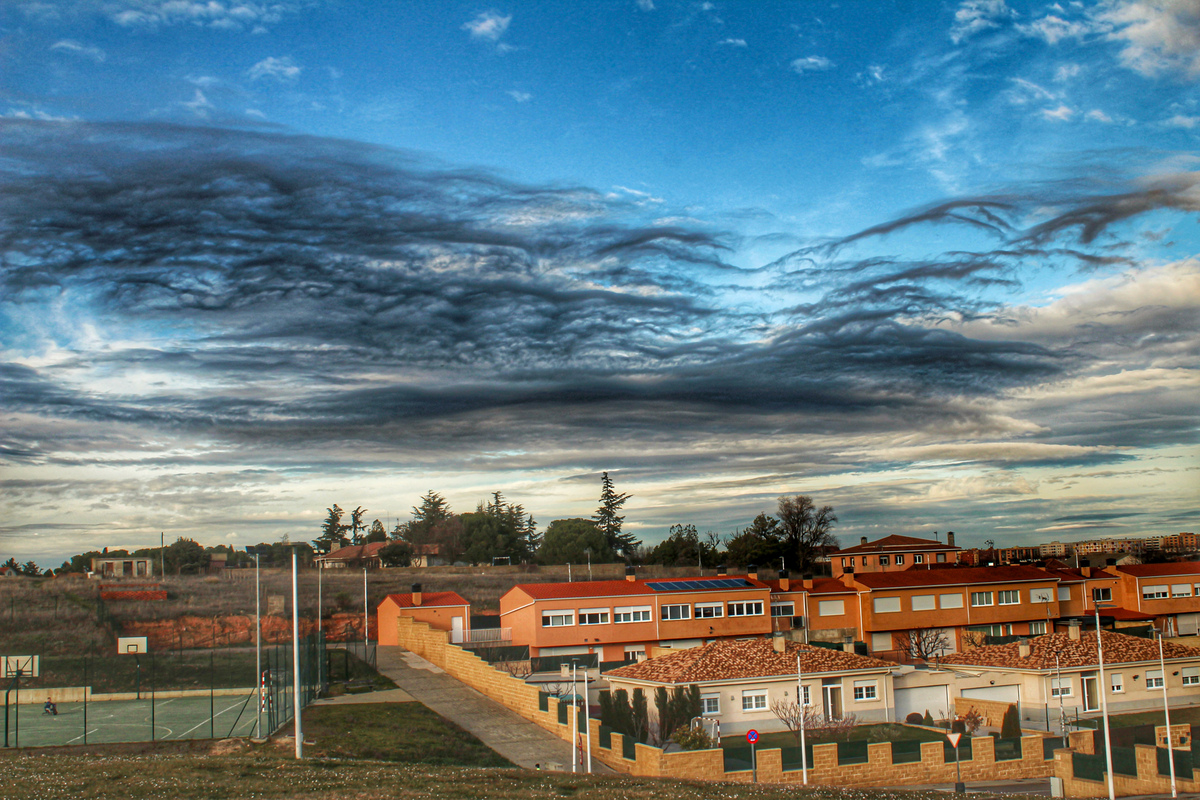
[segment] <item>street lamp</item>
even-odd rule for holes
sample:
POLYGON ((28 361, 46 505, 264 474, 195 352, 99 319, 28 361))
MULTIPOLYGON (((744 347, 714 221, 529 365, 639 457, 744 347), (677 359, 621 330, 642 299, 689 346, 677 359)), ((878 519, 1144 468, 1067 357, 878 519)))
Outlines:
POLYGON ((1155 629, 1158 645, 1162 678, 1162 686, 1165 720, 1167 731, 1167 745, 1171 784, 1172 798, 1178 798, 1173 745, 1166 681, 1166 675, 1163 642, 1165 631, 1155 629))
POLYGON ((1107 704, 1107 697, 1103 660, 1100 624, 1100 611, 1101 605, 1098 601, 1098 592, 1093 589, 1093 606, 1095 614, 1098 663, 1099 689, 1103 722, 1107 773, 1107 781, 1109 800, 1115 800, 1115 790, 1112 760, 1110 725, 1107 704))

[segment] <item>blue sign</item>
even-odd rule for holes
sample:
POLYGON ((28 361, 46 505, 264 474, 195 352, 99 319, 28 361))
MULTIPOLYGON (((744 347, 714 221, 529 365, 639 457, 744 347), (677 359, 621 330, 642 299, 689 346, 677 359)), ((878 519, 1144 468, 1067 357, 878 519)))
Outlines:
POLYGON ((751 744, 755 744, 759 738, 759 733, 755 730, 749 730, 746 735, 747 741, 751 744))

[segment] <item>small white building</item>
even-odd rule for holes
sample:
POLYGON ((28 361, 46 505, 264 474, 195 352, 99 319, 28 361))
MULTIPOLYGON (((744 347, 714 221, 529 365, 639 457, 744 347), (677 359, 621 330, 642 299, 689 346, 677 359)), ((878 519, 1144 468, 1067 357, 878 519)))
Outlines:
POLYGON ((132 577, 140 578, 151 577, 155 574, 156 559, 152 557, 146 556, 135 557, 131 556, 110 556, 91 558, 91 571, 93 576, 101 578, 132 577))
POLYGON ((740 734, 752 729, 764 732, 787 730, 771 709, 772 703, 797 703, 797 659, 799 655, 805 706, 816 710, 828 718, 840 718, 852 714, 860 722, 889 722, 894 663, 843 651, 791 642, 779 637, 719 641, 658 656, 603 673, 612 690, 624 689, 631 695, 639 687, 646 695, 652 720, 656 714, 652 695, 659 686, 671 689, 697 685, 701 694, 703 716, 719 720, 721 735, 740 734))

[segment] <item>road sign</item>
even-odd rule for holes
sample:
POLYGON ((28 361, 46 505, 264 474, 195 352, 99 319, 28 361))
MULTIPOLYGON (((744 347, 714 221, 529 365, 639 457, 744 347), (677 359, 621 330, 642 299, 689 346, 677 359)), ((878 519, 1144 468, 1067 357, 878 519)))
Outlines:
POLYGON ((951 733, 946 735, 947 737, 953 747, 957 749, 962 735, 961 733, 951 733))
POLYGON ((757 731, 752 729, 747 732, 746 737, 747 741, 751 744, 755 744, 759 740, 759 735, 757 731))

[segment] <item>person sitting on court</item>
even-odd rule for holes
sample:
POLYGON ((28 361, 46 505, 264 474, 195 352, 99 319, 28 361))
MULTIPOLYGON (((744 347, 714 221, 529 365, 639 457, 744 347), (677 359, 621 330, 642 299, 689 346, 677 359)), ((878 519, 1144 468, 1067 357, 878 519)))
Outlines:
POLYGON ((57 715, 57 707, 50 697, 48 697, 44 706, 44 714, 57 715))

